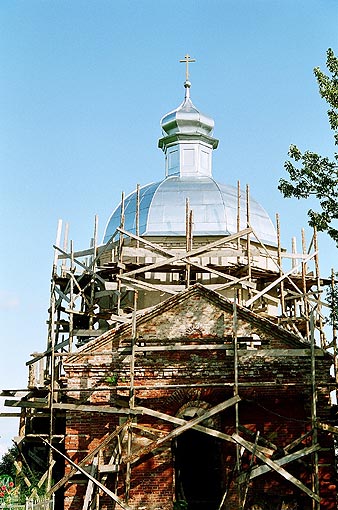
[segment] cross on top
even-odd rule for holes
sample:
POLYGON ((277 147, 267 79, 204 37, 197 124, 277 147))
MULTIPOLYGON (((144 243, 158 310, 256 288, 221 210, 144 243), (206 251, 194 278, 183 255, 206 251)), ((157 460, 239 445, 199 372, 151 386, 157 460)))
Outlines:
POLYGON ((189 81, 189 63, 197 62, 196 61, 195 59, 191 59, 190 55, 186 54, 184 58, 185 59, 180 60, 181 63, 185 63, 186 65, 186 81, 189 81))

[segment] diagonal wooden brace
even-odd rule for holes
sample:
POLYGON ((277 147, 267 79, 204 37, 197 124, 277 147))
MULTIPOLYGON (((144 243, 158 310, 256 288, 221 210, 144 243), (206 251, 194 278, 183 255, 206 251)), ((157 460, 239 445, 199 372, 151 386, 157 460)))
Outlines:
POLYGON ((152 271, 166 264, 171 264, 180 261, 187 262, 186 258, 196 256, 222 244, 229 243, 252 232, 251 228, 244 229, 244 230, 232 235, 223 238, 208 244, 183 253, 178 255, 173 255, 171 251, 167 250, 155 245, 144 239, 119 228, 118 230, 122 233, 142 242, 143 243, 157 251, 162 251, 160 253, 170 258, 153 264, 125 273, 124 276, 133 276, 140 273, 152 271))
MULTIPOLYGON (((320 449, 320 445, 316 444, 293 453, 285 456, 276 460, 275 463, 281 466, 287 464, 307 455, 311 454, 320 449)), ((271 468, 267 465, 259 465, 261 466, 256 466, 251 470, 250 475, 250 480, 259 476, 267 472, 271 471, 271 468)), ((238 478, 239 483, 244 483, 246 479, 246 475, 242 473, 238 478)))
POLYGON ((196 418, 185 423, 179 427, 175 429, 170 433, 164 437, 156 440, 151 443, 136 453, 131 455, 123 460, 126 462, 134 463, 141 457, 149 453, 157 448, 164 443, 176 437, 187 430, 191 429, 191 428, 212 416, 232 406, 241 400, 239 396, 235 396, 228 400, 221 403, 207 411, 200 416, 196 418))
POLYGON ((84 475, 100 489, 110 497, 120 506, 125 510, 132 510, 130 506, 128 505, 114 493, 106 487, 95 478, 84 470, 83 468, 78 465, 47 441, 45 439, 41 438, 47 445, 64 458, 77 470, 81 472, 84 475))
POLYGON ((117 436, 118 436, 123 429, 126 425, 126 422, 118 427, 115 431, 110 434, 95 448, 84 458, 80 461, 78 465, 75 467, 51 488, 48 495, 50 495, 57 491, 61 487, 76 473, 79 467, 83 467, 86 463, 90 462, 100 450, 106 446, 117 436))
MULTIPOLYGON (((268 466, 293 484, 304 492, 310 497, 319 503, 320 503, 320 497, 308 488, 301 482, 274 461, 273 461, 258 451, 255 451, 255 456, 264 462, 268 466)), ((238 434, 233 434, 232 436, 235 441, 242 446, 243 446, 253 454, 253 445, 239 436, 238 434)))

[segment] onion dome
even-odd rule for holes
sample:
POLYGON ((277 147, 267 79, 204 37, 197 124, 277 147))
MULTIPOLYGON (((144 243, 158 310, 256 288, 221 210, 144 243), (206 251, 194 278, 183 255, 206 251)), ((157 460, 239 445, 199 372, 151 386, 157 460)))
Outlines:
MULTIPOLYGON (((214 120, 200 112, 193 104, 190 97, 190 91, 191 83, 187 80, 185 83, 186 92, 184 100, 178 108, 166 114, 161 120, 161 125, 164 137, 164 138, 160 140, 160 148, 164 143, 165 137, 178 134, 190 134, 211 136, 214 128, 214 120)), ((218 145, 218 140, 213 141, 214 149, 218 145)))

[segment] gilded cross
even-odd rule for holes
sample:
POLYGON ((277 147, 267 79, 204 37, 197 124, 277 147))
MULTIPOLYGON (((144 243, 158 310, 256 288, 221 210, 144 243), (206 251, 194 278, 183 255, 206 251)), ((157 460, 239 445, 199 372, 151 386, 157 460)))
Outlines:
POLYGON ((186 81, 189 81, 189 63, 197 62, 196 61, 195 59, 191 59, 190 55, 186 54, 184 58, 185 59, 180 60, 181 63, 185 63, 186 65, 186 81))

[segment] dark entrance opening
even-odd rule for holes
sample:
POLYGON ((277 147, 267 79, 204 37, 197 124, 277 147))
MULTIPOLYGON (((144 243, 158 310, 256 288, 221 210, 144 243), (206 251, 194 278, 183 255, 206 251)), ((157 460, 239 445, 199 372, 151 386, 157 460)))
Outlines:
POLYGON ((174 443, 175 477, 175 494, 177 503, 179 508, 183 508, 187 505, 187 510, 217 510, 221 501, 222 495, 222 478, 220 445, 218 440, 201 432, 189 430, 177 438, 174 443))

